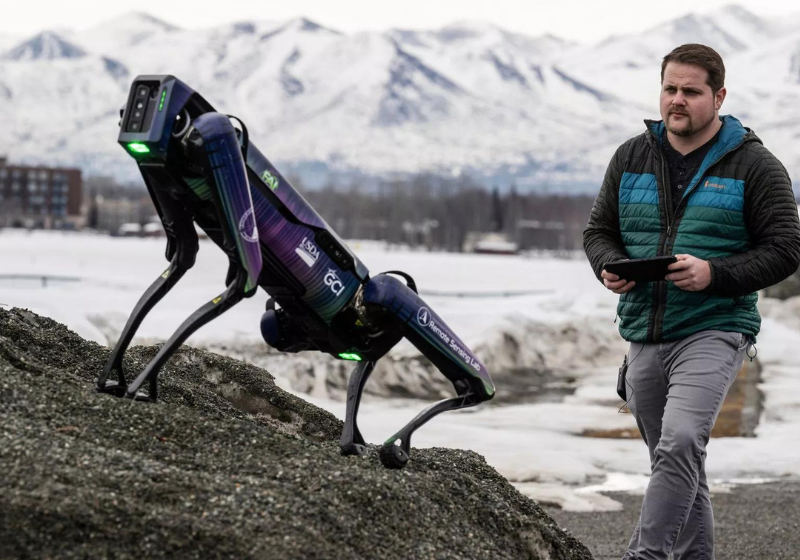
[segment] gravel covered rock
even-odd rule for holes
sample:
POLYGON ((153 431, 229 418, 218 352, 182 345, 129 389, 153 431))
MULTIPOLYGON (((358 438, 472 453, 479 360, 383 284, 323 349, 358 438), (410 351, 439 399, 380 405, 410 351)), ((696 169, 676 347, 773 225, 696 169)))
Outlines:
MULTIPOLYGON (((21 309, 0 310, 0 558, 140 557, 341 558, 487 558, 592 559, 585 546, 559 528, 536 503, 522 495, 474 452, 440 449, 415 449, 405 470, 384 470, 373 445, 363 457, 341 457, 337 443, 342 424, 332 415, 280 390, 267 372, 239 361, 183 346, 160 373, 160 401, 154 405, 95 393, 93 383, 109 356, 109 349, 84 340, 56 322, 21 309)), ((124 362, 130 377, 141 370, 159 347, 130 348, 124 362)))

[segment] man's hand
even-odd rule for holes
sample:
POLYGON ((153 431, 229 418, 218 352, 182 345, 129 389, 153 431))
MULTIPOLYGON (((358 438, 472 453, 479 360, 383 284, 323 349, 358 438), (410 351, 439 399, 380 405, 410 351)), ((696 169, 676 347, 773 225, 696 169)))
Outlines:
POLYGON ((628 292, 636 286, 634 281, 629 282, 625 279, 621 279, 616 275, 603 270, 601 273, 605 287, 614 293, 619 294, 623 294, 628 292))
POLYGON ((679 260, 672 264, 667 268, 672 272, 666 276, 666 280, 671 281, 679 288, 686 291, 701 291, 709 286, 711 282, 711 272, 709 263, 706 261, 687 254, 679 254, 675 257, 679 260))

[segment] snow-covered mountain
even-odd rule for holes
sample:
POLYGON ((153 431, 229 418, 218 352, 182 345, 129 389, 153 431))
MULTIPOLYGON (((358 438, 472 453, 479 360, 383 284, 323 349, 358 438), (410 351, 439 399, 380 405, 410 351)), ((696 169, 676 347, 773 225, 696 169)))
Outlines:
POLYGON ((566 53, 561 62, 570 71, 582 76, 591 76, 598 87, 611 89, 628 98, 635 99, 652 105, 658 98, 661 59, 676 46, 687 43, 700 43, 710 45, 722 55, 727 67, 742 54, 767 43, 784 34, 776 23, 769 22, 735 5, 729 5, 706 14, 690 14, 651 28, 643 30, 640 34, 609 38, 592 48, 566 53))
POLYGON ((134 178, 137 170, 116 143, 118 112, 133 78, 140 74, 174 74, 200 92, 220 111, 237 115, 247 123, 253 140, 280 168, 309 176, 313 173, 341 178, 351 174, 384 176, 425 171, 469 176, 490 185, 514 182, 522 188, 579 191, 595 189, 617 144, 641 130, 641 119, 657 117, 658 80, 661 57, 679 43, 704 42, 720 50, 728 68, 728 108, 743 118, 790 167, 800 170, 800 149, 793 150, 790 141, 800 130, 792 116, 800 96, 800 36, 792 26, 759 18, 735 5, 704 14, 691 14, 634 35, 609 38, 598 45, 582 46, 550 36, 532 37, 509 32, 487 23, 463 22, 432 30, 399 30, 345 34, 306 19, 239 22, 202 30, 184 30, 141 13, 131 13, 81 33, 46 31, 12 44, 0 37, 0 124, 11 141, 1 148, 13 160, 79 165, 89 174, 111 173, 125 179, 134 178))
POLYGON ((0 34, 0 53, 12 47, 20 42, 20 38, 14 35, 0 34))
POLYGON ((87 53, 80 47, 70 42, 54 32, 44 31, 11 49, 1 56, 3 60, 21 62, 41 60, 74 59, 85 57, 87 53))
POLYGON ((177 27, 157 19, 145 13, 135 12, 107 21, 76 36, 78 40, 90 50, 101 53, 118 52, 163 34, 179 31, 177 27))

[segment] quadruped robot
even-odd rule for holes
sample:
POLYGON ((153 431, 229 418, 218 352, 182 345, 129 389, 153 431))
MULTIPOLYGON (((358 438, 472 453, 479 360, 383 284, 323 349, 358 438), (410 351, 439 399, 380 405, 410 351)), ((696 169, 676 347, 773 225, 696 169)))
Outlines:
POLYGON ((349 248, 249 140, 247 128, 238 118, 218 113, 203 97, 175 77, 167 75, 143 75, 134 79, 126 105, 121 111, 119 143, 134 157, 164 227, 167 239, 166 257, 170 264, 138 301, 96 385, 98 391, 138 400, 157 401, 157 372, 192 333, 242 300, 255 294, 259 285, 269 296, 260 326, 264 340, 283 353, 314 350, 357 363, 348 382, 345 422, 340 441, 342 455, 364 454, 366 445, 355 421, 363 389, 377 361, 405 336, 451 381, 458 395, 430 405, 382 445, 379 455, 384 467, 401 468, 408 462, 411 434, 438 413, 477 405, 494 397, 495 388, 486 368, 419 295, 414 280, 405 273, 393 271, 372 276, 349 248), (127 383, 122 358, 143 318, 194 264, 199 245, 195 222, 229 258, 225 290, 189 316, 133 381, 127 383))

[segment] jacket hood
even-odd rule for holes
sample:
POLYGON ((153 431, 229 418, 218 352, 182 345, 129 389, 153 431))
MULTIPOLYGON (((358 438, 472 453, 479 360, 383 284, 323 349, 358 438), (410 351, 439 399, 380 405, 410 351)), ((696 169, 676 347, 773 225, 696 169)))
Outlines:
MULTIPOLYGON (((744 127, 738 119, 730 115, 724 115, 719 118, 722 122, 721 133, 718 141, 712 149, 711 159, 716 159, 715 155, 720 155, 733 149, 744 142, 755 141, 761 143, 761 141, 751 129, 744 127)), ((662 120, 644 120, 649 136, 661 145, 663 144, 665 125, 662 120)))

